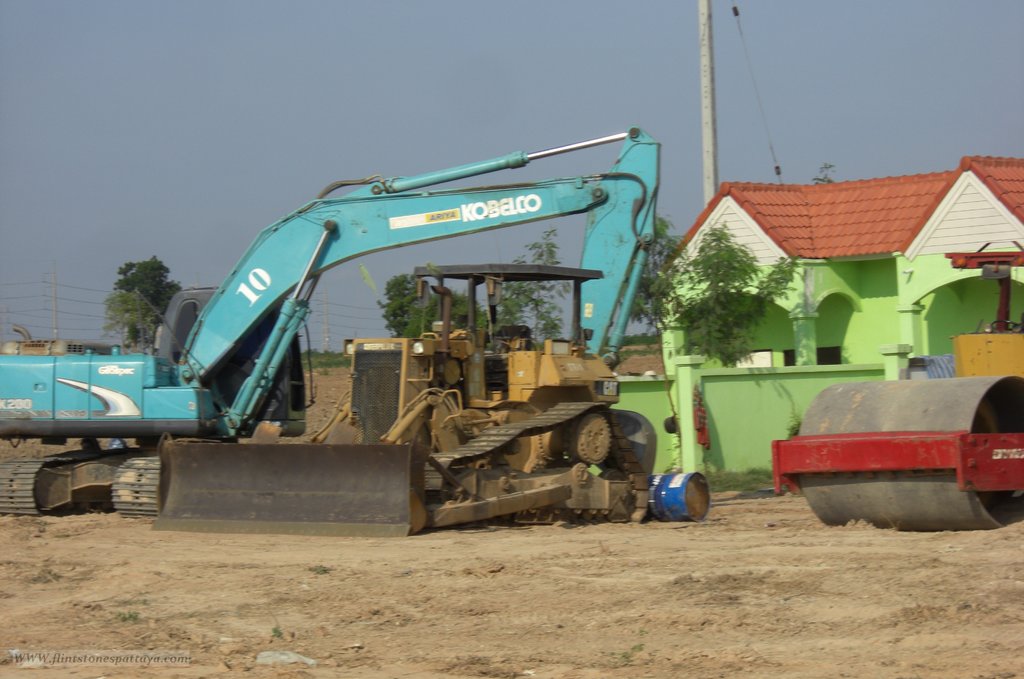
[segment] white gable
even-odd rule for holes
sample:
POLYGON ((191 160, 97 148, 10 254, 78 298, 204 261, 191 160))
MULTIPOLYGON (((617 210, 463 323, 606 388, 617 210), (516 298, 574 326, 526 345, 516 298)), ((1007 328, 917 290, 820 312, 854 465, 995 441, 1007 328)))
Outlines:
POLYGON ((692 255, 698 247, 706 228, 725 226, 735 242, 748 248, 754 255, 759 265, 773 265, 780 259, 788 256, 738 204, 731 196, 726 196, 719 203, 699 229, 687 247, 687 256, 692 255))
POLYGON ((980 179, 971 172, 964 172, 950 189, 907 250, 906 257, 911 260, 920 255, 976 251, 989 242, 994 249, 1002 249, 1012 245, 1011 241, 1024 241, 1024 224, 1014 216, 980 179))

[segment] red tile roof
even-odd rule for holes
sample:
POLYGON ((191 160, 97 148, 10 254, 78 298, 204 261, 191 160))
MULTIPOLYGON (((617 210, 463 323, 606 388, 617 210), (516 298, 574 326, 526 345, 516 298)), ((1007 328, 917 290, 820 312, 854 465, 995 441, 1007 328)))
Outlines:
POLYGON ((788 255, 805 258, 827 258, 884 254, 905 251, 950 189, 963 172, 972 172, 1017 216, 1024 222, 1024 158, 965 157, 956 171, 811 185, 738 183, 723 183, 718 193, 699 216, 684 238, 688 243, 725 197, 732 197, 760 226, 765 233, 788 255))
POLYGON ((1018 158, 994 157, 964 157, 961 162, 960 170, 973 172, 1004 204, 1016 216, 1024 222, 1024 159, 1018 158))

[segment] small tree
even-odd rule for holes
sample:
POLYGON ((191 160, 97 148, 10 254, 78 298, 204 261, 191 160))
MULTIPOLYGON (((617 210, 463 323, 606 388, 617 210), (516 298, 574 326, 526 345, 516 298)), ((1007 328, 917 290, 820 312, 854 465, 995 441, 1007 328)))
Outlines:
MULTIPOLYGON (((417 294, 415 277, 411 274, 399 274, 389 279, 385 286, 385 301, 378 301, 378 306, 382 309, 386 326, 392 335, 398 337, 418 337, 425 331, 429 330, 432 322, 439 319, 437 304, 431 303, 424 305, 417 294)), ((465 293, 452 291, 452 321, 457 325, 468 316, 469 301, 465 293)), ((483 322, 482 311, 477 311, 478 324, 483 322)))
POLYGON ((678 247, 680 238, 669 233, 674 225, 666 218, 656 217, 654 225, 654 239, 650 246, 645 270, 639 284, 631 313, 630 320, 643 325, 648 331, 657 332, 663 313, 663 307, 665 298, 663 286, 660 282, 663 270, 678 247))
POLYGON ((181 289, 180 284, 168 278, 169 270, 156 256, 137 262, 127 262, 118 269, 118 279, 114 285, 114 290, 106 299, 106 316, 105 331, 120 333, 123 343, 138 350, 152 349, 157 329, 162 321, 162 314, 171 297, 181 289))
POLYGON ((836 168, 833 164, 825 162, 821 165, 817 175, 812 180, 814 184, 830 184, 835 182, 832 176, 832 171, 836 168))
POLYGON ((751 353, 754 331, 767 312, 769 304, 786 293, 791 283, 796 264, 793 259, 784 259, 769 267, 760 267, 750 250, 735 242, 724 227, 718 226, 705 230, 694 254, 682 253, 660 285, 665 292, 665 322, 680 328, 685 332, 686 351, 717 359, 725 366, 732 366, 751 353))
POLYGON ((377 302, 378 306, 382 309, 386 327, 393 336, 400 337, 413 336, 417 335, 424 324, 423 308, 417 300, 415 278, 410 274, 401 274, 391 277, 385 284, 385 300, 377 302))
MULTIPOLYGON (((567 284, 559 282, 513 282, 504 284, 497 325, 529 324, 533 329, 535 336, 542 338, 559 336, 562 331, 562 312, 556 300, 566 295, 567 284)), ((416 292, 415 277, 410 274, 399 274, 388 280, 385 287, 385 300, 377 303, 383 311, 386 326, 394 336, 416 337, 433 322, 438 319, 437 306, 429 303, 424 309, 416 292)), ((527 254, 513 259, 514 263, 528 263, 544 265, 559 265, 558 246, 555 240, 557 230, 553 228, 544 232, 542 239, 527 246, 527 254)), ((468 316, 468 298, 466 294, 452 291, 452 316, 455 321, 468 316)), ((486 323, 486 313, 479 309, 476 316, 480 325, 486 323)))
MULTIPOLYGON (((541 339, 561 336, 563 328, 561 307, 556 300, 566 296, 568 288, 568 283, 555 281, 545 282, 515 282, 503 284, 502 301, 498 314, 498 325, 526 324, 532 327, 534 336, 541 339)), ((529 261, 526 256, 519 256, 512 261, 519 264, 559 265, 558 245, 555 239, 557 232, 556 228, 550 228, 543 233, 541 240, 532 243, 527 246, 529 261)))

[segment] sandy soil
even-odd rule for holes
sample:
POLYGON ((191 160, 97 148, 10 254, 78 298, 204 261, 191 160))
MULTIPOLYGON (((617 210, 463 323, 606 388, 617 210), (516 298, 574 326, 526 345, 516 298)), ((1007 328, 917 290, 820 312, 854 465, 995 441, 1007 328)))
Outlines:
MULTIPOLYGON (((188 534, 151 531, 149 521, 104 514, 63 517, 0 517, 0 677, 203 677, 207 676, 401 678, 550 677, 584 679, 611 677, 846 677, 1007 679, 1024 676, 1024 522, 991 532, 902 533, 863 526, 827 527, 817 522, 800 497, 715 493, 715 505, 706 523, 464 528, 393 539, 188 534), (182 650, 192 655, 189 667, 54 666, 31 669, 12 663, 6 650, 182 650), (315 661, 316 665, 257 665, 259 652, 289 650, 315 661)), ((339 388, 327 380, 320 397, 325 404, 339 388)))

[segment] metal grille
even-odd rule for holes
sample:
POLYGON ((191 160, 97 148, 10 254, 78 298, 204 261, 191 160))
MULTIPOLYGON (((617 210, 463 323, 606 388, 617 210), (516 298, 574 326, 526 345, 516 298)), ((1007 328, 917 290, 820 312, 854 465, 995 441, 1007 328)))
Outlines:
POLYGON ((398 416, 401 370, 403 355, 401 350, 356 350, 353 363, 352 409, 357 421, 356 427, 362 443, 375 443, 390 429, 398 416))

